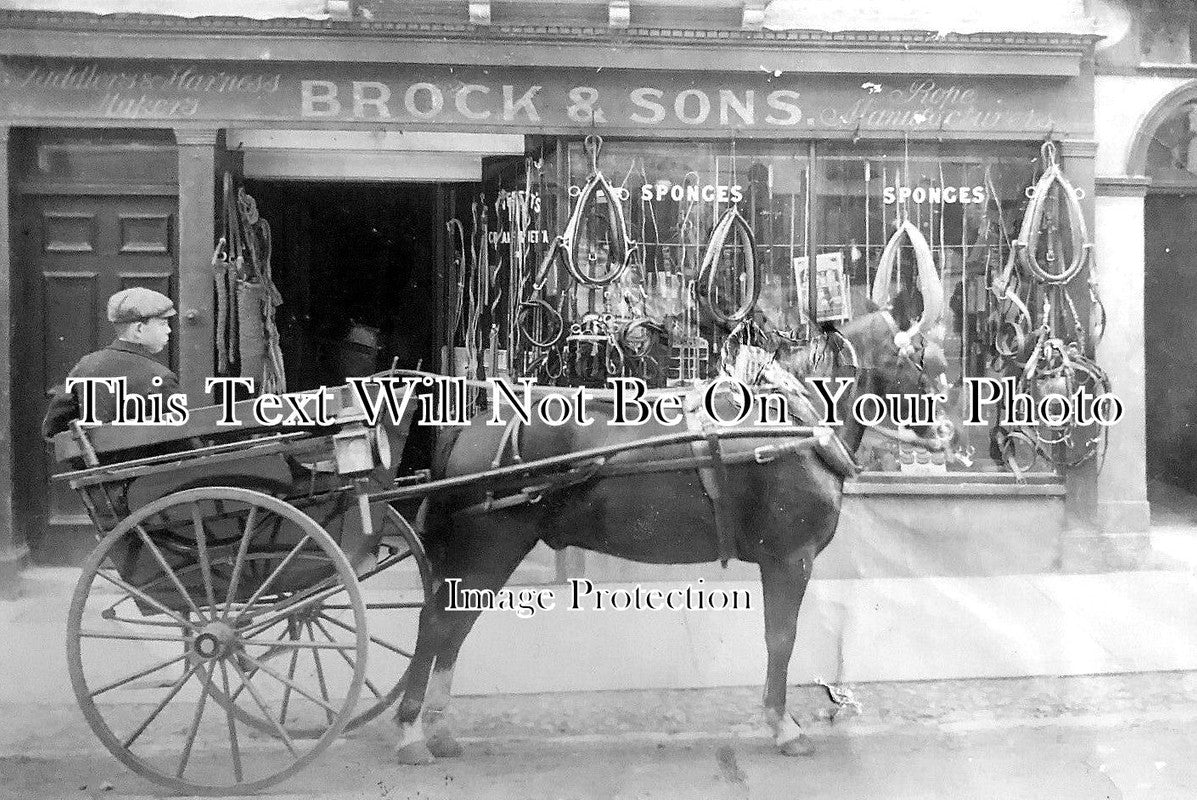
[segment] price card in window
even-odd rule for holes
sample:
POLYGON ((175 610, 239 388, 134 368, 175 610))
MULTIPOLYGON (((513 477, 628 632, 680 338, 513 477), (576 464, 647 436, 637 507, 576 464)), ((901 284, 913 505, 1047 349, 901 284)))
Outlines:
MULTIPOLYGON (((849 280, 844 268, 843 255, 840 251, 816 255, 816 276, 817 314, 818 322, 849 320, 852 316, 852 310, 849 280)), ((793 268, 801 313, 804 322, 806 318, 808 283, 807 273, 808 265, 807 256, 793 258, 793 268)))

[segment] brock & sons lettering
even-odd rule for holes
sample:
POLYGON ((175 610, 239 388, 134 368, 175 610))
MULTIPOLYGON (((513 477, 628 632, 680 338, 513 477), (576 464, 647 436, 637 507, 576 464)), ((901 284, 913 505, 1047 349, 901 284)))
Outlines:
POLYGON ((379 81, 301 80, 300 85, 301 116, 309 118, 390 119, 404 117, 422 121, 463 120, 474 122, 542 122, 546 109, 563 109, 572 121, 586 123, 620 122, 652 126, 673 122, 688 125, 718 124, 725 126, 753 125, 794 126, 804 122, 799 92, 788 88, 769 91, 716 89, 710 91, 690 87, 673 93, 654 87, 637 87, 619 96, 612 94, 612 104, 604 105, 602 93, 596 87, 578 86, 567 89, 561 97, 550 96, 543 85, 461 83, 447 88, 434 82, 417 82, 402 86, 379 81), (615 119, 615 108, 625 119, 615 119))

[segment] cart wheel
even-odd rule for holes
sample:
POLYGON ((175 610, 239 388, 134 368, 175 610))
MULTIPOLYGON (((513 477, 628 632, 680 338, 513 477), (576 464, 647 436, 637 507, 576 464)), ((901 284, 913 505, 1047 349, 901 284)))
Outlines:
MULTIPOLYGON (((369 653, 362 697, 357 711, 344 728, 350 731, 374 719, 399 699, 406 684, 406 672, 415 647, 420 611, 433 593, 431 568, 416 531, 398 511, 387 506, 382 522, 382 540, 376 563, 359 576, 368 620, 369 653)), ((330 643, 335 637, 358 634, 360 627, 353 619, 353 609, 343 588, 338 589, 299 615, 278 632, 286 638, 277 649, 266 651, 259 660, 268 664, 288 664, 295 652, 293 642, 330 643)), ((322 736, 328 727, 328 718, 317 705, 290 706, 284 726, 292 738, 316 738, 322 736)), ((354 664, 342 650, 313 668, 292 673, 292 678, 313 692, 319 691, 320 682, 340 670, 352 669, 354 664)), ((267 721, 258 716, 242 715, 239 707, 233 706, 242 722, 268 732, 267 721)), ((212 695, 219 703, 224 701, 218 688, 212 695)))
POLYGON ((68 615, 68 662, 73 688, 87 722, 111 753, 135 772, 169 788, 193 794, 229 795, 253 792, 292 776, 327 748, 350 720, 365 678, 368 648, 365 610, 352 567, 329 534, 304 512, 258 491, 226 487, 204 487, 178 492, 142 507, 106 536, 84 563, 68 615), (352 628, 316 642, 288 635, 292 626, 325 597, 341 596, 352 628), (282 723, 291 708, 307 705, 317 708, 327 723, 318 739, 298 742, 282 723), (322 676, 317 693, 294 678, 300 663, 311 663, 322 676), (324 675, 321 664, 344 657, 353 668, 324 675), (265 656, 286 650, 289 667, 265 656))

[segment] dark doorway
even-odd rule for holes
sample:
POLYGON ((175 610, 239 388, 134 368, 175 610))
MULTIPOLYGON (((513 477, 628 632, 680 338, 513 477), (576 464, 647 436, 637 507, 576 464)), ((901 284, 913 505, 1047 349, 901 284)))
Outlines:
POLYGON ((273 244, 272 274, 285 302, 277 310, 289 392, 344 383, 344 378, 372 374, 396 362, 400 368, 435 368, 437 347, 437 263, 439 231, 437 185, 246 181, 246 190, 256 198, 260 214, 271 224, 273 244))
MULTIPOLYGON (((247 180, 244 186, 271 227, 273 279, 283 298, 277 317, 289 392, 343 384, 347 378, 373 374, 390 368, 438 370, 442 335, 439 328, 438 304, 441 293, 438 264, 444 246, 442 200, 451 187, 435 184, 357 183, 247 180)), ((435 428, 415 426, 402 459, 405 470, 430 467, 435 428)))
POLYGON ((1197 227, 1197 194, 1152 194, 1147 197, 1145 209, 1145 309, 1147 478, 1197 494, 1197 240, 1192 236, 1197 227))

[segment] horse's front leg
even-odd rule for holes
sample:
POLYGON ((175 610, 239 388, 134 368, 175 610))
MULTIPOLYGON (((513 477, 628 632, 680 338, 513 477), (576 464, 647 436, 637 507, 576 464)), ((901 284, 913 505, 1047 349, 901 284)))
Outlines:
POLYGON ((777 748, 784 755, 810 755, 814 750, 813 744, 787 709, 786 703, 788 668, 794 647, 798 614, 811 573, 813 554, 805 551, 790 552, 781 558, 763 554, 760 563, 764 607, 767 654, 767 670, 763 701, 765 718, 772 731, 777 748))

